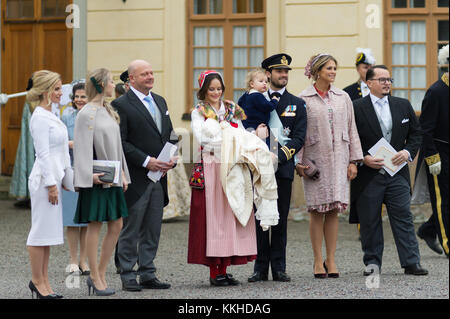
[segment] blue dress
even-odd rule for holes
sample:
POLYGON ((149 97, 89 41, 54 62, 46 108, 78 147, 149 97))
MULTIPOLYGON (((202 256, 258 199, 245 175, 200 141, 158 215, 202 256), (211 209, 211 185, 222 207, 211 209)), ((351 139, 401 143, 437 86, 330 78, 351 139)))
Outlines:
MULTIPOLYGON (((76 227, 86 227, 88 224, 77 224, 73 222, 77 206, 78 199, 79 193, 62 190, 63 222, 63 226, 76 227)), ((69 141, 73 141, 74 135, 74 129, 76 116, 78 111, 68 114, 64 114, 61 119, 66 126, 68 131, 69 141)), ((71 159, 71 163, 73 166, 73 153, 72 149, 69 149, 71 159)))

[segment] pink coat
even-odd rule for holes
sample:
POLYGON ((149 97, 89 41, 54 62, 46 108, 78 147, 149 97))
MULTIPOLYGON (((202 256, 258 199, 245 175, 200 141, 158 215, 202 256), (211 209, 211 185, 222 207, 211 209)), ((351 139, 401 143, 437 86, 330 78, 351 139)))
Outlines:
POLYGON ((298 96, 306 101, 307 109, 307 129, 304 146, 298 154, 300 161, 304 157, 315 161, 316 165, 320 171, 320 178, 316 180, 303 178, 306 203, 308 207, 339 202, 349 204, 349 181, 347 177, 347 169, 350 162, 362 160, 363 156, 361 145, 355 122, 353 107, 351 100, 347 93, 331 85, 328 106, 312 85, 298 96), (333 134, 329 123, 329 105, 332 108, 333 120, 333 134))

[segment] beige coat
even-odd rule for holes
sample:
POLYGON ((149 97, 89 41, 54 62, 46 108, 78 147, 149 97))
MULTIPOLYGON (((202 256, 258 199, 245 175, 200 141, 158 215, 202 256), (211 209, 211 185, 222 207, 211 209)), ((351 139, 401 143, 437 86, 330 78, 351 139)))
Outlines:
POLYGON ((311 85, 298 96, 306 102, 307 108, 307 129, 304 148, 297 154, 301 163, 303 157, 314 160, 320 172, 320 178, 316 180, 303 178, 306 203, 308 207, 333 203, 338 201, 345 204, 349 204, 349 181, 347 177, 347 169, 350 161, 358 161, 363 159, 363 155, 354 116, 353 105, 347 93, 342 90, 332 86, 328 92, 333 116, 334 139, 330 127, 328 113, 328 106, 317 92, 311 85))
MULTIPOLYGON (((94 156, 93 152, 94 146, 96 152, 97 160, 121 161, 121 166, 126 178, 129 183, 131 182, 121 142, 120 128, 118 124, 105 108, 87 104, 82 109, 78 114, 75 122, 74 139, 74 186, 78 188, 89 188, 93 186, 93 160, 94 156)), ((123 182, 121 173, 119 183, 111 185, 121 187, 123 182)))

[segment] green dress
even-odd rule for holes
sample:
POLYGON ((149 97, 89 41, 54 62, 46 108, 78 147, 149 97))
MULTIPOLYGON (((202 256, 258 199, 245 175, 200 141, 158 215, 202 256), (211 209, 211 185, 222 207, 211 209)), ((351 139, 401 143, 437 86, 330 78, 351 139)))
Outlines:
POLYGON ((20 198, 29 198, 30 196, 28 185, 28 178, 31 172, 34 163, 35 157, 33 142, 29 128, 29 124, 31 116, 31 112, 29 104, 25 102, 21 122, 21 133, 16 155, 16 157, 9 192, 13 197, 20 198))
POLYGON ((105 222, 119 219, 119 218, 128 216, 128 212, 123 190, 123 187, 114 187, 104 188, 100 185, 95 185, 91 188, 80 188, 76 212, 74 218, 74 222, 78 224, 83 223, 88 223, 92 221, 105 222))

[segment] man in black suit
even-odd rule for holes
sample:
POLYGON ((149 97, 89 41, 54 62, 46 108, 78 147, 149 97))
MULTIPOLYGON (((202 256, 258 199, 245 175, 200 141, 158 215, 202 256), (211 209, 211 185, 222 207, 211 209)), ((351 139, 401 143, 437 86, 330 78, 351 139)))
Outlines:
POLYGON ((421 144, 422 138, 419 122, 409 101, 401 98, 390 96, 391 86, 393 81, 388 70, 385 66, 375 66, 368 70, 366 80, 370 90, 370 94, 364 98, 354 101, 355 119, 364 155, 363 165, 358 169, 358 175, 351 183, 351 202, 350 223, 357 223, 359 218, 362 249, 364 253, 363 261, 366 266, 364 275, 368 276, 377 269, 381 271, 384 244, 381 214, 382 204, 386 206, 401 265, 406 274, 421 275, 428 275, 428 270, 421 268, 419 250, 410 207, 411 191, 408 164, 392 177, 383 167, 383 160, 370 155, 367 151, 383 137, 387 140, 397 152, 392 158, 392 163, 397 166, 414 159, 421 144))
POLYGON ((257 219, 257 257, 254 268, 254 272, 252 276, 248 278, 248 282, 255 282, 268 279, 269 266, 271 267, 273 280, 286 282, 291 280, 286 272, 287 219, 289 212, 292 186, 292 182, 294 178, 294 155, 303 147, 306 131, 306 125, 307 121, 306 112, 306 104, 303 100, 287 92, 286 87, 288 83, 288 74, 291 69, 289 66, 292 60, 290 56, 286 54, 276 54, 264 60, 262 64, 270 81, 269 93, 270 97, 276 96, 280 98, 276 109, 283 127, 283 134, 291 139, 284 146, 277 143, 271 142, 271 151, 277 152, 278 158, 278 169, 276 173, 276 177, 278 188, 278 202, 279 222, 277 226, 271 227, 270 231, 263 232, 257 219))
POLYGON ((165 289, 170 288, 169 284, 160 282, 155 275, 156 269, 153 262, 158 248, 164 206, 168 204, 167 173, 175 164, 172 160, 168 163, 156 160, 166 142, 177 143, 177 138, 172 133, 173 129, 166 103, 162 97, 150 91, 153 87, 154 79, 152 67, 147 61, 137 60, 131 63, 128 68, 130 88, 126 94, 113 101, 112 105, 116 108, 120 116, 120 125, 122 142, 132 182, 125 196, 129 212, 129 217, 124 219, 124 225, 119 238, 118 251, 123 289, 129 291, 139 291, 143 288, 156 289, 165 289), (163 176, 156 184, 147 177, 148 171, 163 171, 163 176), (139 259, 138 272, 134 271, 133 268, 139 259), (140 284, 136 281, 137 275, 140 275, 140 284))
MULTIPOLYGON (((431 202, 432 210, 432 214, 428 221, 421 225, 418 230, 417 235, 426 242, 431 249, 439 254, 445 253, 448 259, 449 253, 448 240, 449 226, 449 119, 449 73, 447 72, 427 90, 422 105, 421 115, 419 120, 424 134, 422 146, 419 154, 419 158, 417 166, 413 197, 418 203, 431 202), (419 199, 423 193, 428 194, 427 199, 419 199)), ((447 45, 439 51, 439 63, 442 65, 449 63, 449 45, 447 45)))

